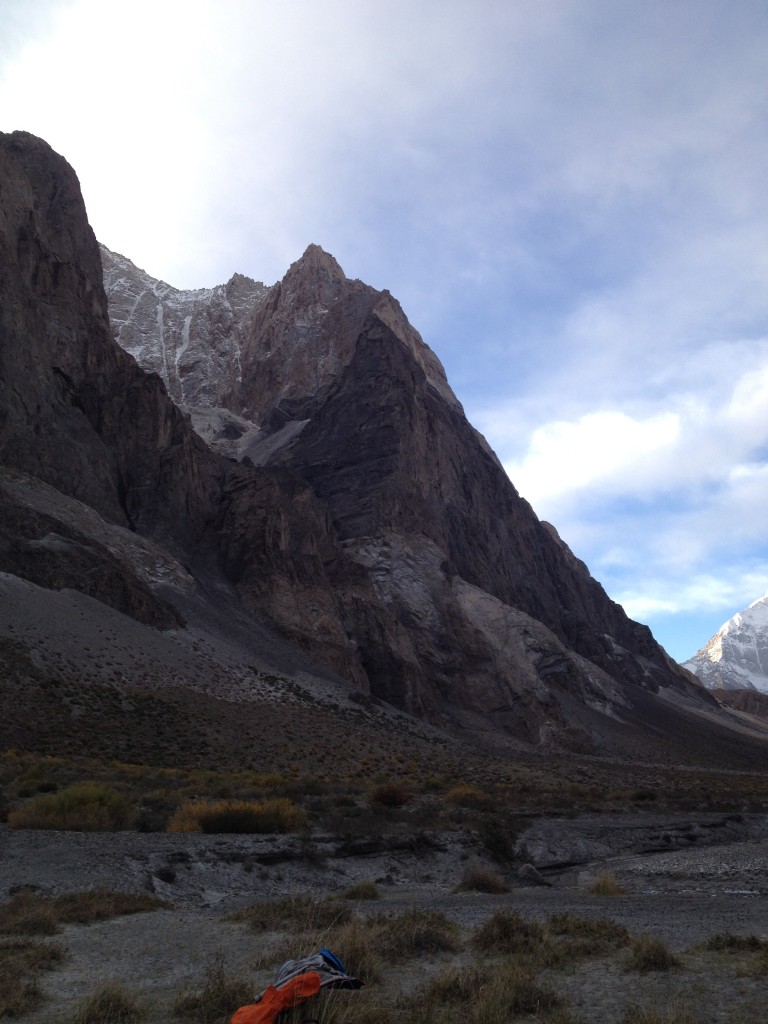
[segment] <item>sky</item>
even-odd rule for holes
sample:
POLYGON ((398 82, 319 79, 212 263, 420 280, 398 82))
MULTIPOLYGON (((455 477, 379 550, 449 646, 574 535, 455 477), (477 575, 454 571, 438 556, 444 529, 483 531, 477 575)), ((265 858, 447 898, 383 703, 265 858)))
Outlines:
POLYGON ((550 522, 610 594, 680 661, 694 654, 727 618, 768 591, 768 273, 768 5, 762 0, 309 0, 0 0, 0 131, 27 130, 45 139, 76 168, 96 237, 150 273, 179 288, 210 287, 240 272, 271 285, 314 242, 333 254, 349 276, 391 291, 442 363, 470 421, 487 437, 520 493, 550 522))

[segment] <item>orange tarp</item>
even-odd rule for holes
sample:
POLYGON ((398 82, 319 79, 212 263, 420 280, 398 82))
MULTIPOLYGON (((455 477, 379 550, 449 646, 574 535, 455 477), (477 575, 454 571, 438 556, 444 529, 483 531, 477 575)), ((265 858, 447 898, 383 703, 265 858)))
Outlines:
POLYGON ((241 1007, 232 1016, 230 1024, 272 1024, 279 1013, 297 1006, 307 999, 317 994, 320 989, 320 975, 313 971, 298 976, 280 988, 269 986, 263 993, 259 1002, 241 1007))

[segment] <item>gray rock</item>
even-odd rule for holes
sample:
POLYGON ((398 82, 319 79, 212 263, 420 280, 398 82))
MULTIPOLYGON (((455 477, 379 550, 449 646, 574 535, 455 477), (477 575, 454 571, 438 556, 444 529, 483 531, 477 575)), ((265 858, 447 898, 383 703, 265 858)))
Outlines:
POLYGON ((532 864, 528 863, 521 866, 516 872, 516 877, 520 884, 527 886, 546 886, 551 887, 552 883, 548 880, 532 864))

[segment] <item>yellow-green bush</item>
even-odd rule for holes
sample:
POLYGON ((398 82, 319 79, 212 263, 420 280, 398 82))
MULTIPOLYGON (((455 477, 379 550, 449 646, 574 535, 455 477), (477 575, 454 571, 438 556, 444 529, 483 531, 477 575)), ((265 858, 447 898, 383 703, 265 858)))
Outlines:
POLYGON ((462 784, 453 787, 446 792, 445 796, 446 802, 456 805, 474 809, 482 809, 487 807, 491 802, 490 796, 477 786, 472 784, 462 784))
POLYGON ((167 831, 173 832, 234 833, 242 834, 265 833, 281 833, 300 830, 308 824, 307 813, 285 797, 261 801, 231 800, 209 801, 187 801, 182 804, 169 822, 167 831))
POLYGON ((116 831, 130 827, 134 816, 130 803, 121 793, 106 784, 88 781, 75 783, 58 792, 39 795, 11 811, 8 816, 8 825, 13 828, 89 831, 116 831))

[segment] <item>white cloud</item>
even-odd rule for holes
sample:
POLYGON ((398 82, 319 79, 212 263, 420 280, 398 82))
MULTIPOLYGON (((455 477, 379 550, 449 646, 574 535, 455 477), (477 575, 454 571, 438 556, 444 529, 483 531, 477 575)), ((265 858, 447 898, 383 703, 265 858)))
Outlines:
POLYGON ((644 420, 635 419, 619 411, 604 411, 585 414, 573 422, 557 421, 538 427, 532 434, 528 450, 521 462, 505 462, 507 473, 521 492, 538 508, 564 495, 572 497, 585 490, 593 490, 606 482, 612 483, 619 474, 624 482, 630 475, 633 487, 643 486, 642 480, 655 477, 654 466, 661 452, 674 446, 678 439, 680 425, 678 416, 673 413, 662 413, 644 420))
MULTIPOLYGON (((747 495, 765 486, 764 466, 760 460, 768 455, 768 365, 740 372, 738 366, 722 365, 715 380, 721 390, 711 393, 665 395, 655 401, 649 398, 642 404, 652 411, 636 416, 614 409, 583 413, 572 420, 556 420, 533 427, 527 435, 527 447, 521 455, 504 459, 505 468, 518 489, 539 509, 558 509, 582 500, 585 490, 593 497, 633 497, 647 502, 674 489, 681 494, 693 488, 724 488, 747 495)), ((504 410, 490 410, 480 417, 481 425, 496 437, 501 451, 516 444, 514 434, 504 430, 504 410)), ((522 424, 513 414, 514 430, 521 431, 522 424)), ((581 395, 581 402, 588 405, 589 395, 581 395)))
MULTIPOLYGON (((628 588, 614 597, 631 617, 644 622, 653 617, 661 614, 674 615, 692 611, 718 611, 728 609, 727 617, 745 607, 765 592, 768 575, 768 561, 749 569, 739 567, 719 572, 716 577, 710 574, 700 574, 683 582, 660 578, 643 580, 642 588, 628 588)), ((701 646, 709 638, 701 637, 701 646)))

